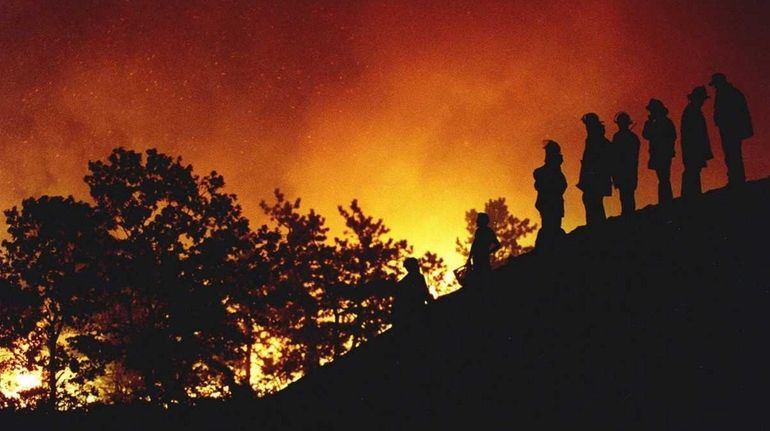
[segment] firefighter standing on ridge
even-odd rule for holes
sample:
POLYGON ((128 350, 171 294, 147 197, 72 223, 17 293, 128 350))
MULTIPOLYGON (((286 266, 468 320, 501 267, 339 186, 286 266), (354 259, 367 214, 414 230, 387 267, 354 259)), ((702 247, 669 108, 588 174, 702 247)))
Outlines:
POLYGON ((714 111, 714 120, 719 129, 728 172, 728 186, 736 186, 745 183, 745 173, 742 152, 742 141, 753 136, 753 127, 745 96, 729 82, 723 73, 714 73, 709 85, 713 86, 716 91, 714 111))
POLYGON ((686 198, 702 194, 701 177, 701 171, 706 165, 707 161, 713 158, 705 118, 701 109, 708 96, 705 87, 699 85, 688 96, 688 104, 683 112, 680 129, 682 158, 684 166, 682 180, 681 197, 686 198))
POLYGON ((535 181, 535 188, 537 192, 537 199, 535 205, 541 216, 541 227, 536 238, 536 249, 541 250, 553 248, 555 242, 562 233, 561 222, 564 215, 564 202, 563 195, 567 187, 567 183, 564 175, 561 170, 563 159, 559 145, 556 141, 548 140, 544 148, 545 152, 545 160, 544 165, 536 169, 533 174, 535 181))
POLYGON ((591 225, 606 219, 606 215, 603 203, 603 198, 612 194, 611 176, 609 170, 609 142, 605 136, 605 127, 596 113, 587 113, 582 117, 582 121, 585 125, 587 132, 586 144, 581 162, 580 175, 577 187, 583 191, 583 201, 586 213, 586 224, 591 225))
POLYGON ((640 143, 638 136, 631 130, 632 122, 628 113, 621 112, 616 115, 615 120, 619 130, 613 136, 611 147, 614 156, 613 160, 614 164, 613 169, 613 184, 619 190, 621 206, 621 215, 628 215, 634 212, 636 208, 635 201, 635 192, 638 182, 638 166, 640 143))
POLYGON ((675 154, 674 145, 677 136, 674 124, 667 115, 669 111, 661 101, 653 98, 649 102, 646 108, 649 112, 649 116, 644 126, 643 137, 649 141, 649 155, 648 168, 656 171, 658 179, 658 204, 664 204, 670 202, 673 198, 673 194, 670 180, 671 162, 675 154))

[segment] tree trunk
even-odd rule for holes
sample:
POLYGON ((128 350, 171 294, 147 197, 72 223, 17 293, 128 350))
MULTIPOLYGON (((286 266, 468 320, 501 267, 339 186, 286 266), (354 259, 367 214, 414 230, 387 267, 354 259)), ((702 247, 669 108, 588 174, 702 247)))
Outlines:
POLYGON ((319 363, 318 346, 318 342, 317 338, 318 334, 318 329, 314 319, 307 319, 307 320, 303 329, 306 348, 304 363, 305 372, 306 374, 318 367, 319 363))
POLYGON ((247 340, 247 346, 245 366, 245 381, 250 390, 252 387, 251 378, 252 380, 252 357, 254 340, 253 339, 253 328, 249 328, 249 334, 247 340))
POLYGON ((61 325, 57 323, 52 323, 49 330, 47 345, 49 355, 47 364, 46 365, 46 377, 48 393, 48 408, 51 410, 56 410, 57 406, 57 377, 56 375, 58 370, 56 357, 58 353, 58 340, 61 330, 61 325))
POLYGON ((333 356, 336 360, 340 355, 341 351, 340 330, 340 311, 339 307, 335 304, 334 309, 334 339, 333 356))

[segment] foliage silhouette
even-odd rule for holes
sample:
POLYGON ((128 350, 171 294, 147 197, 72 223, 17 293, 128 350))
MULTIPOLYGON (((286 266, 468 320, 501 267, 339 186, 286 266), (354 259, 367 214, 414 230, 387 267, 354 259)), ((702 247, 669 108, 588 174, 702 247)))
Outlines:
POLYGON ((366 215, 356 200, 352 200, 349 208, 338 206, 338 211, 345 221, 347 229, 345 237, 335 239, 339 249, 341 274, 342 283, 361 292, 356 300, 348 303, 353 305, 353 331, 350 335, 353 347, 383 331, 390 322, 390 310, 396 278, 401 271, 401 261, 414 250, 405 240, 397 241, 386 236, 390 231, 381 220, 366 215))
MULTIPOLYGON (((483 212, 489 215, 490 221, 489 226, 497 236, 501 245, 497 252, 491 256, 491 263, 493 268, 499 266, 510 258, 532 250, 532 246, 525 246, 520 243, 526 236, 536 231, 538 226, 527 219, 520 219, 510 212, 505 198, 501 197, 496 199, 490 199, 485 203, 483 212)), ((469 255, 474 233, 476 229, 476 220, 479 212, 475 209, 471 209, 465 212, 466 229, 469 235, 464 242, 456 238, 456 251, 467 259, 469 255)))
MULTIPOLYGON (((201 397, 200 388, 215 382, 233 387, 236 379, 230 363, 238 358, 241 341, 237 325, 226 308, 239 285, 231 280, 237 259, 248 251, 249 227, 234 196, 223 192, 224 180, 216 171, 202 178, 194 174, 191 166, 153 150, 148 150, 145 155, 118 147, 103 161, 89 162, 89 174, 85 178, 98 211, 108 219, 108 226, 117 244, 109 252, 108 278, 110 297, 103 315, 113 349, 118 352, 118 365, 126 371, 111 377, 129 379, 114 386, 130 387, 129 397, 163 404, 189 402, 192 397, 201 397)), ((113 353, 101 349, 94 353, 110 357, 113 353)))
POLYGON ((328 228, 323 217, 311 209, 307 214, 300 214, 300 198, 292 202, 286 199, 284 194, 276 189, 274 203, 261 202, 260 206, 275 226, 271 229, 263 226, 261 234, 266 247, 272 247, 272 251, 265 256, 268 266, 268 301, 272 308, 272 323, 289 342, 283 352, 288 370, 306 372, 313 370, 321 364, 322 358, 329 356, 331 350, 329 343, 331 335, 320 320, 321 302, 325 289, 334 279, 334 268, 330 263, 334 256, 334 249, 327 241, 328 228))
MULTIPOLYGON (((45 406, 58 409, 85 407, 93 402, 122 404, 143 403, 161 407, 193 405, 208 397, 244 399, 278 389, 382 333, 391 326, 393 298, 398 294, 397 281, 404 273, 401 263, 414 252, 408 241, 393 239, 383 220, 367 215, 356 200, 337 209, 347 228, 340 237, 330 238, 325 218, 313 210, 303 211, 300 199, 292 201, 276 189, 273 202, 260 204, 270 222, 252 230, 234 195, 226 192, 224 178, 215 171, 200 177, 189 164, 153 149, 142 152, 117 147, 105 159, 89 162, 86 178, 93 204, 62 197, 31 198, 6 212, 10 237, 4 244, 0 285, 0 343, 2 372, 41 372, 46 384, 0 400, 6 408, 45 406)), ((520 221, 509 214, 504 199, 488 202, 507 251, 513 255, 528 249, 519 245, 516 238, 534 230, 528 220, 520 221)), ((436 254, 428 251, 416 261, 437 295, 456 287, 447 282, 445 262, 436 254)))
POLYGON ((41 369, 46 391, 42 400, 51 409, 58 407, 66 372, 77 373, 78 378, 88 375, 95 376, 103 370, 97 359, 84 361, 80 354, 87 343, 98 343, 99 331, 93 327, 92 317, 99 306, 104 294, 100 275, 102 271, 101 251, 110 244, 99 216, 90 205, 69 198, 43 196, 37 199, 25 199, 20 208, 15 207, 5 212, 10 239, 3 242, 6 253, 4 262, 6 279, 5 292, 15 296, 8 304, 17 309, 3 310, 3 346, 15 353, 15 368, 41 369))

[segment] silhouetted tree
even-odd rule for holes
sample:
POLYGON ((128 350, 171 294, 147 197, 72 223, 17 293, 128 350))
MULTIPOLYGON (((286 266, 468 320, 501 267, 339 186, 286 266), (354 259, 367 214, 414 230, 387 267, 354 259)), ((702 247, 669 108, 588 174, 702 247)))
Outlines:
MULTIPOLYGON (((491 199, 485 203, 483 212, 488 214, 490 218, 489 226, 496 234, 501 244, 500 249, 492 256, 491 261, 493 267, 498 266, 506 261, 509 257, 516 256, 532 250, 532 246, 524 246, 519 243, 523 238, 537 230, 537 226, 528 219, 521 219, 510 213, 505 198, 501 197, 497 199, 491 199)), ((456 251, 466 258, 469 256, 470 248, 476 228, 476 219, 479 212, 475 209, 469 209, 465 214, 468 237, 464 242, 456 238, 456 251)))
MULTIPOLYGON (((10 380, 13 375, 21 371, 28 371, 36 362, 34 358, 40 351, 35 349, 41 345, 32 346, 25 342, 26 337, 35 330, 39 313, 39 296, 31 289, 22 289, 16 277, 9 268, 5 252, 2 257, 0 275, 0 377, 5 376, 10 380)), ((15 409, 23 406, 34 407, 39 401, 45 401, 45 391, 39 396, 26 396, 23 400, 16 397, 6 397, 0 390, 0 409, 15 409)), ((8 380, 7 384, 13 385, 16 383, 8 380)))
POLYGON ((99 274, 99 258, 106 243, 104 232, 93 210, 88 204, 69 198, 44 196, 37 199, 30 198, 23 201, 21 209, 15 207, 5 212, 10 239, 3 242, 6 252, 6 269, 9 282, 3 289, 15 290, 14 296, 5 307, 15 307, 15 314, 5 315, 3 327, 11 328, 15 334, 4 333, 2 338, 5 347, 22 354, 17 357, 22 368, 28 370, 42 369, 46 391, 45 402, 51 409, 59 407, 60 385, 66 370, 78 374, 84 359, 78 350, 82 344, 95 341, 100 336, 97 332, 85 331, 102 295, 99 274), (10 319, 18 319, 15 324, 6 325, 10 319))
POLYGON ((238 286, 232 279, 235 266, 248 247, 248 223, 232 195, 223 192, 224 179, 215 172, 202 178, 194 174, 191 166, 151 149, 145 155, 118 147, 103 161, 89 162, 89 174, 85 178, 97 208, 107 218, 116 246, 110 252, 108 277, 113 300, 102 324, 110 328, 111 341, 122 354, 121 361, 126 370, 133 370, 140 377, 135 385, 135 397, 161 403, 185 402, 211 387, 224 388, 235 384, 235 375, 230 365, 242 355, 239 329, 228 308, 238 286))
MULTIPOLYGON (((355 200, 348 208, 338 207, 347 227, 343 237, 329 240, 324 218, 314 211, 300 212, 300 200, 290 201, 277 189, 274 203, 260 203, 271 222, 252 231, 234 195, 224 192, 224 178, 215 172, 200 178, 191 166, 153 149, 141 153, 117 147, 105 160, 90 162, 86 179, 94 206, 67 198, 25 199, 21 210, 14 208, 6 212, 10 233, 0 265, 0 352, 8 351, 11 355, 1 355, 0 370, 42 370, 46 385, 22 392, 23 400, 0 398, 0 405, 12 407, 44 402, 52 406, 78 406, 93 401, 125 403, 140 401, 162 406, 190 403, 203 397, 252 395, 254 381, 275 390, 383 331, 390 324, 392 299, 403 259, 413 251, 406 241, 392 239, 382 220, 366 215, 355 200)), ((437 255, 427 252, 420 263, 432 285, 441 285, 447 268, 437 255)))
POLYGON ((376 219, 365 214, 359 205, 357 200, 353 200, 348 209, 338 205, 339 214, 344 218, 347 229, 343 238, 334 238, 338 246, 338 261, 341 271, 341 283, 352 290, 345 310, 352 313, 352 321, 349 328, 353 347, 383 331, 390 322, 390 311, 392 290, 399 274, 403 271, 400 262, 412 252, 412 247, 404 240, 395 240, 389 237, 390 229, 386 227, 382 219, 376 219))
POLYGON ((429 287, 433 286, 433 293, 437 296, 447 294, 461 287, 454 278, 448 279, 447 277, 448 269, 447 265, 443 259, 435 253, 428 251, 419 259, 422 272, 425 276, 429 287))
MULTIPOLYGON (((238 389, 242 391, 233 395, 252 395, 254 390, 252 371, 255 365, 254 359, 260 357, 259 346, 269 344, 272 335, 266 331, 273 325, 274 320, 268 302, 268 283, 271 277, 270 258, 277 248, 281 235, 264 225, 255 232, 250 233, 248 237, 248 251, 239 257, 231 275, 232 282, 237 285, 236 294, 228 304, 235 320, 242 334, 243 341, 241 362, 238 367, 241 380, 238 389)), ((283 374, 274 370, 270 370, 270 374, 283 374)), ((291 370, 287 370, 286 374, 290 374, 291 370)))
MULTIPOLYGON (((17 410, 21 408, 21 403, 19 399, 15 397, 6 395, 0 390, 0 410, 9 411, 17 410)), ((0 371, 3 371, 3 369, 0 365, 0 371)))
POLYGON ((323 217, 311 209, 307 214, 300 214, 301 200, 288 201, 283 193, 276 189, 274 203, 261 202, 261 207, 274 225, 272 229, 265 227, 261 231, 266 242, 275 242, 265 257, 269 264, 268 299, 274 308, 273 329, 280 328, 282 332, 291 342, 284 353, 284 359, 288 365, 295 364, 294 371, 307 372, 319 366, 322 358, 331 355, 330 335, 324 331, 320 322, 321 302, 325 287, 335 281, 332 261, 335 249, 327 242, 327 228, 323 217))

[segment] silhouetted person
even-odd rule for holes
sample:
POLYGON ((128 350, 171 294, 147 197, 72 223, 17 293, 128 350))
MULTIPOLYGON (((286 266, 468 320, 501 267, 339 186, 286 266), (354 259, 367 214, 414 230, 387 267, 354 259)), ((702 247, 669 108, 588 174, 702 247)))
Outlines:
POLYGON ((567 187, 567 183, 564 175, 561 170, 563 159, 558 142, 550 140, 545 144, 545 160, 544 165, 536 169, 533 174, 535 181, 535 188, 537 192, 537 199, 535 205, 541 216, 541 226, 536 241, 536 248, 541 250, 552 248, 556 240, 563 232, 561 228, 561 222, 564 215, 564 202, 563 195, 567 187))
POLYGON ((612 194, 611 176, 609 170, 609 142, 605 136, 605 127, 596 113, 587 113, 581 118, 587 129, 586 144, 581 162, 580 177, 577 187, 583 191, 583 201, 586 213, 586 224, 590 225, 605 220, 606 216, 603 204, 603 198, 612 194))
POLYGON ((472 243, 467 264, 468 264, 474 273, 481 274, 491 272, 490 254, 500 248, 500 243, 496 235, 489 226, 490 219, 487 213, 478 213, 476 221, 477 228, 474 235, 474 239, 472 243))
POLYGON ((724 74, 715 72, 709 84, 716 89, 714 113, 714 121, 719 128, 728 172, 728 186, 740 185, 745 182, 745 174, 741 148, 743 140, 753 136, 753 127, 745 96, 727 80, 724 74))
POLYGON ((430 293, 424 277, 420 270, 419 263, 416 258, 410 257, 405 260, 403 265, 407 271, 407 275, 402 278, 398 284, 393 306, 393 324, 398 325, 409 319, 409 316, 417 312, 434 298, 430 294, 430 293))
POLYGON ((615 120, 619 130, 613 136, 611 148, 614 155, 613 178, 613 184, 619 190, 621 206, 621 215, 627 215, 632 213, 636 210, 635 199, 635 192, 638 182, 638 166, 640 143, 638 136, 631 130, 632 122, 630 116, 625 112, 621 112, 616 115, 615 120))
POLYGON ((708 160, 713 159, 705 117, 702 111, 702 106, 708 97, 705 87, 699 85, 688 96, 688 104, 683 112, 680 131, 681 135, 681 145, 684 168, 682 179, 682 197, 691 197, 702 193, 701 180, 701 171, 706 165, 708 160))
POLYGON ((668 116, 668 110, 659 99, 651 99, 646 108, 650 112, 643 130, 643 137, 649 141, 649 157, 648 168, 656 171, 658 179, 658 203, 662 204, 672 201, 673 195, 670 179, 671 162, 675 154, 674 145, 676 138, 675 126, 668 116))

